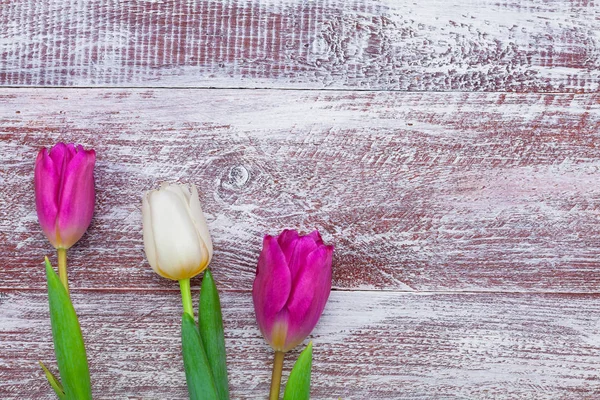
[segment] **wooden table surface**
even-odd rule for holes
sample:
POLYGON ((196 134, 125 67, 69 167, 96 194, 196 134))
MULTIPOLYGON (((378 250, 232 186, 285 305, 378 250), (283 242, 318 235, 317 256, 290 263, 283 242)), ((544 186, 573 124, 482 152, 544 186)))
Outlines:
MULTIPOLYGON (((256 327, 250 292, 263 235, 290 227, 306 232, 318 227, 326 242, 335 244, 333 292, 314 334, 313 399, 599 399, 600 393, 600 7, 595 1, 537 0, 498 2, 489 0, 421 1, 264 0, 160 1, 73 0, 0 0, 0 379, 0 399, 54 399, 36 360, 54 365, 42 256, 55 254, 37 224, 32 183, 35 152, 58 141, 77 142, 97 150, 95 217, 87 234, 69 253, 72 294, 87 345, 95 399, 187 399, 180 349, 180 299, 177 284, 154 275, 144 258, 141 222, 141 194, 164 181, 194 182, 198 187, 215 246, 212 268, 222 296, 231 391, 234 399, 263 399, 267 393, 273 354, 256 327)), ((191 281, 196 292, 200 276, 191 281)))

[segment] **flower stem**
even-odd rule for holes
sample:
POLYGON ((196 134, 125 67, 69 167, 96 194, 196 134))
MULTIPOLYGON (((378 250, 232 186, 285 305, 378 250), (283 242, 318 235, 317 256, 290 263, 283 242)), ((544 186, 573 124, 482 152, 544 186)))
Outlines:
POLYGON ((270 394, 270 400, 278 400, 279 398, 280 389, 282 374, 283 364, 285 353, 279 351, 275 351, 272 375, 270 394))
POLYGON ((67 250, 63 248, 57 249, 58 263, 58 267, 59 277, 61 282, 65 288, 68 294, 69 292, 68 278, 67 271, 67 250))
POLYGON ((194 319, 194 313, 192 303, 190 283, 190 278, 179 280, 180 287, 184 312, 188 313, 194 319))

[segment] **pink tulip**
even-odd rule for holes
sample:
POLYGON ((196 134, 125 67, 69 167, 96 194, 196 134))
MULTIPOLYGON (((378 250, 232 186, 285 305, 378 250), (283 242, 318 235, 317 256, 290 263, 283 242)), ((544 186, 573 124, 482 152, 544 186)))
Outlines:
POLYGON ((319 320, 329 296, 331 289, 333 246, 324 245, 318 230, 304 236, 299 236, 296 230, 285 230, 276 237, 265 235, 263 242, 263 248, 259 258, 256 277, 253 286, 253 296, 256 318, 262 334, 275 351, 287 352, 302 342, 311 332, 319 320))
POLYGON ((45 148, 41 149, 36 159, 34 179, 37 214, 42 229, 48 239, 56 249, 68 249, 80 239, 87 229, 93 216, 95 196, 93 170, 95 163, 95 150, 84 150, 81 145, 58 143, 49 150, 45 148))

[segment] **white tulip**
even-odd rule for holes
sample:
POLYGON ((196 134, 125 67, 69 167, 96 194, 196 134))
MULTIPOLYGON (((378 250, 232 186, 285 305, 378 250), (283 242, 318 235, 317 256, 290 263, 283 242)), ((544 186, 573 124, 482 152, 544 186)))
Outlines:
POLYGON ((143 222, 143 236, 146 254, 149 264, 155 272, 164 277, 174 280, 188 279, 202 272, 209 265, 213 252, 212 243, 207 224, 199 202, 198 193, 195 185, 172 184, 162 183, 160 189, 149 191, 144 195, 142 212, 143 222))

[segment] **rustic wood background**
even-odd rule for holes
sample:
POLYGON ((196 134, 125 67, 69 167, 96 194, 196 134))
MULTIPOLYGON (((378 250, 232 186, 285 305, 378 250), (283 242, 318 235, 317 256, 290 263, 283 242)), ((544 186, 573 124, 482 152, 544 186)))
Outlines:
MULTIPOLYGON (((95 399, 185 399, 187 395, 180 354, 179 329, 181 310, 178 286, 154 274, 145 261, 141 230, 141 194, 164 181, 194 182, 198 186, 216 248, 212 268, 222 294, 232 398, 264 399, 268 390, 272 354, 255 325, 250 291, 263 235, 291 227, 307 232, 318 227, 327 242, 335 244, 334 291, 314 335, 313 399, 599 399, 600 395, 600 8, 594 1, 466 1, 216 0, 212 1, 0 0, 0 311, 0 399, 54 399, 36 360, 54 365, 42 257, 54 253, 38 227, 33 194, 33 166, 37 151, 58 141, 77 142, 98 151, 96 215, 88 232, 70 252, 70 281, 90 357, 95 399)), ((286 362, 286 377, 296 351, 286 362)))

